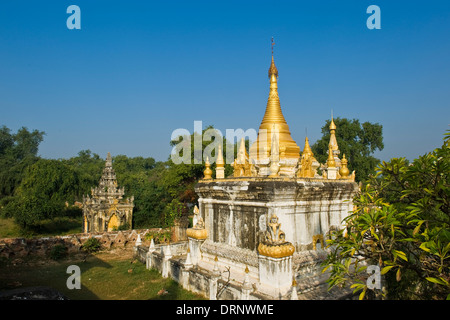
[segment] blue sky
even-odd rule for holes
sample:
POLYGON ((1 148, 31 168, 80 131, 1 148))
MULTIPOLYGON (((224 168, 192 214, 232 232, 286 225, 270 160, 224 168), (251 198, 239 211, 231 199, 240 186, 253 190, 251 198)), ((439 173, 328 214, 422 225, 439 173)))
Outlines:
POLYGON ((450 122, 450 1, 364 1, 143 1, 45 0, 41 1, 7 1, 0 4, 0 123, 15 131, 23 126, 44 131, 46 135, 38 153, 45 158, 66 158, 74 156, 81 150, 88 149, 103 156, 109 151, 113 155, 144 156, 166 161, 171 150, 169 143, 172 131, 180 127, 193 132, 194 120, 202 120, 205 127, 210 124, 221 130, 258 128, 264 114, 269 88, 267 73, 270 63, 270 40, 275 37, 275 59, 279 74, 278 86, 282 109, 293 137, 303 149, 306 127, 311 144, 321 137, 321 129, 333 109, 334 116, 383 124, 384 150, 374 155, 383 160, 401 156, 413 159, 440 146, 450 122), (68 30, 66 8, 73 3, 81 8, 81 30, 68 30), (373 3, 381 8, 381 30, 368 30, 366 8, 373 3))

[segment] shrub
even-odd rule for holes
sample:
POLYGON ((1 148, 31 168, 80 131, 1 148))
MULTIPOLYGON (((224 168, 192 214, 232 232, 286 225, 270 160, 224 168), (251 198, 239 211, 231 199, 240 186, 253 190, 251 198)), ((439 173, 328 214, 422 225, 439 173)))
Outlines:
POLYGON ((60 244, 55 244, 51 249, 49 253, 50 258, 53 260, 59 260, 67 256, 67 249, 64 245, 60 244))
POLYGON ((96 238, 91 237, 82 245, 82 249, 88 253, 92 253, 97 252, 101 249, 101 245, 100 241, 96 238))

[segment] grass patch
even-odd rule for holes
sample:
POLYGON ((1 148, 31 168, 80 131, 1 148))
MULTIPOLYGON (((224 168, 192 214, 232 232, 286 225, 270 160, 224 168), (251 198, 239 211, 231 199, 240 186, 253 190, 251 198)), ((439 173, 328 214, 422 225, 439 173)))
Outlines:
POLYGON ((22 237, 29 238, 39 236, 39 237, 54 236, 59 236, 78 233, 82 233, 82 217, 56 217, 54 218, 40 221, 38 224, 26 230, 23 230, 15 223, 14 218, 0 218, 0 238, 7 238, 22 237))
POLYGON ((155 300, 193 300, 204 299, 203 297, 183 289, 172 279, 164 278, 155 270, 147 270, 144 264, 136 260, 113 257, 108 253, 98 253, 87 258, 85 262, 79 261, 48 261, 45 265, 35 266, 28 265, 12 266, 0 266, 0 290, 10 289, 19 287, 40 286, 46 286, 56 289, 72 300, 155 300), (70 274, 66 273, 67 267, 73 264, 78 265, 81 270, 81 290, 74 289, 69 290, 65 284, 70 274))
POLYGON ((14 222, 14 218, 6 218, 0 217, 0 238, 10 238, 21 237, 21 231, 18 225, 14 222))

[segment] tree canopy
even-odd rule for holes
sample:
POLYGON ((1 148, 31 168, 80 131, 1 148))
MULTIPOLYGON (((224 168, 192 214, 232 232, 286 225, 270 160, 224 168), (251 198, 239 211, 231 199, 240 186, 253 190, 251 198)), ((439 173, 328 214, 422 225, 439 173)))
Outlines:
MULTIPOLYGON (((356 181, 365 181, 372 172, 380 160, 371 155, 377 150, 381 151, 384 147, 382 132, 382 125, 377 123, 373 124, 369 122, 365 122, 361 124, 359 120, 355 119, 351 120, 344 118, 335 118, 334 122, 337 128, 335 133, 340 152, 340 158, 345 154, 350 172, 356 170, 356 181)), ((330 138, 330 132, 329 128, 331 121, 328 119, 322 129, 323 136, 312 145, 311 148, 317 160, 321 163, 325 163, 327 159, 327 155, 330 138)))
POLYGON ((15 190, 19 185, 26 167, 31 165, 38 160, 37 154, 39 145, 43 140, 45 133, 37 130, 30 131, 24 127, 20 128, 16 133, 11 133, 11 130, 5 126, 0 127, 0 206, 1 208, 3 198, 12 196, 15 190))
POLYGON ((65 201, 73 203, 78 196, 80 187, 79 178, 75 170, 58 160, 39 159, 32 165, 26 168, 24 176, 20 184, 15 193, 15 197, 3 208, 4 215, 13 216, 18 224, 23 228, 37 224, 40 220, 50 219, 67 214, 65 211, 65 201))
POLYGON ((447 132, 442 147, 422 156, 410 163, 404 158, 394 158, 377 166, 375 175, 370 178, 364 188, 354 199, 355 211, 345 219, 346 228, 333 232, 328 243, 331 251, 325 263, 327 269, 331 270, 330 287, 351 283, 356 292, 360 291, 360 298, 382 296, 392 299, 450 299, 450 183, 449 179, 450 165, 450 136, 447 132), (370 290, 367 285, 366 265, 377 265, 385 279, 384 291, 370 290))
MULTIPOLYGON (((11 217, 24 229, 34 228, 41 220, 76 214, 81 217, 81 210, 72 207, 75 201, 82 202, 83 195, 89 194, 92 187, 97 186, 105 163, 105 159, 87 149, 80 151, 77 156, 66 159, 42 159, 37 156, 38 147, 45 133, 35 130, 31 132, 24 127, 14 134, 7 127, 1 127, 0 134, 0 166, 0 216, 11 217)), ((157 161, 153 158, 135 157, 130 158, 125 155, 115 155, 113 159, 113 166, 116 173, 119 185, 125 187, 125 196, 134 196, 133 227, 137 228, 152 227, 164 227, 173 222, 174 218, 180 212, 187 213, 198 200, 193 187, 203 175, 204 168, 204 159, 199 160, 199 164, 189 163, 175 164, 170 158, 166 161, 157 161)), ((212 142, 203 140, 203 135, 207 130, 214 131, 213 127, 209 126, 200 134, 195 132, 186 139, 190 145, 190 160, 199 155, 194 153, 194 138, 201 140, 201 154, 212 142)), ((228 143, 223 139, 225 153, 228 148, 234 148, 235 156, 237 149, 235 143, 228 143)), ((227 175, 232 173, 232 167, 227 163, 224 168, 227 175)), ((170 145, 175 146, 178 141, 172 141, 170 145)), ((216 165, 212 163, 213 171, 216 165)))

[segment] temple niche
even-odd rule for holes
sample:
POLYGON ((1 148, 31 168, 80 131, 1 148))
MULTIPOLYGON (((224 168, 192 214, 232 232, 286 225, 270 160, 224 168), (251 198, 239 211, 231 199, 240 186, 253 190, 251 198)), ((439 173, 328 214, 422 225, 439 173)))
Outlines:
POLYGON ((150 249, 146 256, 147 264, 162 270, 164 276, 170 275, 188 289, 203 294, 211 299, 341 299, 346 293, 342 290, 334 296, 327 289, 327 274, 323 274, 321 265, 327 254, 325 244, 331 230, 343 228, 343 220, 353 209, 352 199, 358 191, 358 186, 355 182, 355 172, 350 173, 345 155, 341 158, 335 135, 337 129, 332 118, 330 129, 329 155, 326 164, 320 164, 315 157, 306 136, 303 152, 291 136, 290 129, 282 112, 278 92, 278 72, 273 56, 269 69, 270 89, 264 116, 260 125, 257 138, 247 152, 243 138, 239 143, 237 156, 232 165, 234 173, 226 178, 223 174, 223 156, 220 148, 218 157, 219 161, 214 179, 208 158, 206 159, 204 177, 194 188, 199 197, 194 219, 194 227, 187 230, 188 241, 183 250, 178 244, 176 257, 173 253, 176 245, 161 246, 160 250, 150 249))
POLYGON ((91 189, 91 196, 88 195, 83 197, 83 232, 95 232, 114 231, 123 228, 132 229, 132 216, 134 205, 134 197, 123 199, 124 193, 124 187, 120 188, 117 182, 116 174, 112 166, 112 159, 110 153, 108 152, 104 169, 103 168, 102 176, 97 187, 91 189))

